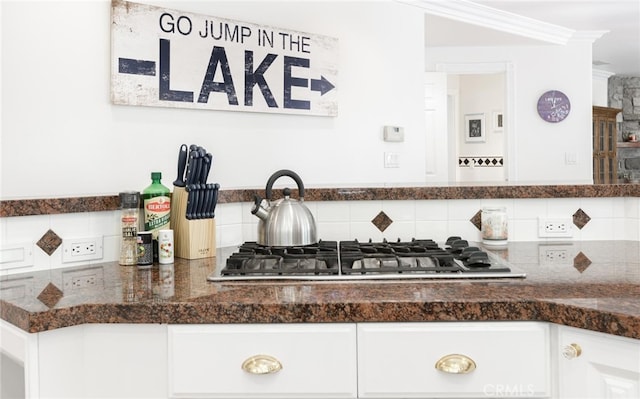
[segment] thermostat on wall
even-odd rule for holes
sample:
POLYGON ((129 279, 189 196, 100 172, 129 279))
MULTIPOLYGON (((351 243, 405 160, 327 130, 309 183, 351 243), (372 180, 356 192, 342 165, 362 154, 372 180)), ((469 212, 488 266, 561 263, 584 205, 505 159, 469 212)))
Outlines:
POLYGON ((391 142, 404 142, 404 128, 400 127, 392 126, 384 126, 383 133, 383 137, 384 141, 391 142))

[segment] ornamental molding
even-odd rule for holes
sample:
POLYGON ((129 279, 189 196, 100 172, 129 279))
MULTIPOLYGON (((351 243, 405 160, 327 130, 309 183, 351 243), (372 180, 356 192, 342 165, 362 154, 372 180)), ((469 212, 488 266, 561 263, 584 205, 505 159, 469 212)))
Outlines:
POLYGON ((554 44, 566 45, 576 34, 575 30, 537 20, 513 13, 500 10, 465 0, 444 1, 440 0, 395 0, 401 3, 419 8, 430 14, 454 20, 525 37, 532 39, 554 44))

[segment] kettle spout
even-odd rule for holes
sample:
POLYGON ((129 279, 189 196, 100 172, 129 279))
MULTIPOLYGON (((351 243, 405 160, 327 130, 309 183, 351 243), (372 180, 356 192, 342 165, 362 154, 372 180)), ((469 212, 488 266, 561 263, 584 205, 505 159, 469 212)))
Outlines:
POLYGON ((269 213, 269 202, 256 194, 254 197, 254 205, 252 206, 251 213, 259 218, 264 221, 266 221, 268 217, 269 213))

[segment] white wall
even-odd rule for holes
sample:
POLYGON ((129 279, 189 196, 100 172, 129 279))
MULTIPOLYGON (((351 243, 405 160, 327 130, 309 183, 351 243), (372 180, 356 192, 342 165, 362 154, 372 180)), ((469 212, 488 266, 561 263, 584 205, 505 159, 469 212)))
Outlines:
POLYGON ((377 182, 424 182, 424 134, 422 77, 424 72, 423 45, 423 15, 412 7, 389 1, 372 2, 172 1, 144 1, 163 7, 336 37, 339 41, 338 117, 314 117, 110 105, 110 3, 105 0, 81 1, 2 1, 2 153, 1 198, 72 196, 91 194, 114 194, 125 189, 141 190, 148 185, 150 171, 163 171, 163 183, 168 186, 175 179, 178 148, 181 143, 202 145, 215 155, 215 165, 208 181, 220 183, 223 189, 238 187, 262 187, 271 174, 282 167, 297 171, 307 186, 377 182), (386 143, 381 139, 384 124, 405 127, 405 143, 386 143), (400 168, 383 168, 383 155, 386 150, 400 153, 400 168))
MULTIPOLYGON (((152 5, 337 37, 339 41, 339 117, 313 117, 110 105, 109 98, 110 3, 106 0, 66 1, 31 1, 5 0, 0 2, 2 23, 2 149, 0 199, 111 194, 126 189, 142 189, 148 184, 150 171, 163 171, 163 182, 168 185, 175 179, 176 152, 182 143, 203 145, 217 157, 210 179, 225 188, 263 186, 271 172, 286 167, 299 172, 307 186, 424 182, 425 148, 422 83, 425 67, 422 12, 406 5, 388 1, 325 2, 223 1, 146 1, 152 5), (405 127, 405 143, 384 143, 381 138, 384 124, 405 127), (400 168, 383 168, 383 152, 397 152, 400 156, 400 168)), ((515 176, 518 181, 591 181, 591 43, 575 43, 565 46, 433 49, 426 54, 427 70, 433 70, 435 62, 512 62, 515 69, 516 108, 513 115, 516 131, 512 157, 517 157, 515 176), (543 91, 556 88, 564 91, 571 97, 573 113, 561 124, 548 124, 537 117, 534 103, 543 91), (565 165, 565 153, 577 153, 577 165, 565 165)))
POLYGON ((425 55, 427 71, 436 71, 436 64, 477 63, 499 63, 508 62, 513 65, 514 73, 515 107, 504 117, 512 118, 515 130, 508 134, 510 156, 515 158, 513 176, 519 182, 540 181, 555 181, 592 182, 591 109, 592 105, 591 42, 573 42, 564 46, 552 45, 513 47, 471 47, 429 48, 425 55), (560 123, 547 123, 537 115, 536 104, 539 97, 545 92, 554 89, 562 91, 570 98, 572 108, 569 117, 560 123), (575 153, 577 160, 576 165, 566 165, 566 153, 575 153))

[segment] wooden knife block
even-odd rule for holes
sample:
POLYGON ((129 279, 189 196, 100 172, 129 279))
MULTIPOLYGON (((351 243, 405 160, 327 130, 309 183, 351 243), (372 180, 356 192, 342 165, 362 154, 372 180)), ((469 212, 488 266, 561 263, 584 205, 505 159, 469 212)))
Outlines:
POLYGON ((170 224, 174 232, 174 256, 186 259, 198 259, 212 257, 216 256, 215 218, 203 219, 196 219, 190 220, 186 218, 186 213, 188 198, 188 193, 184 187, 174 187, 171 204, 170 224))

